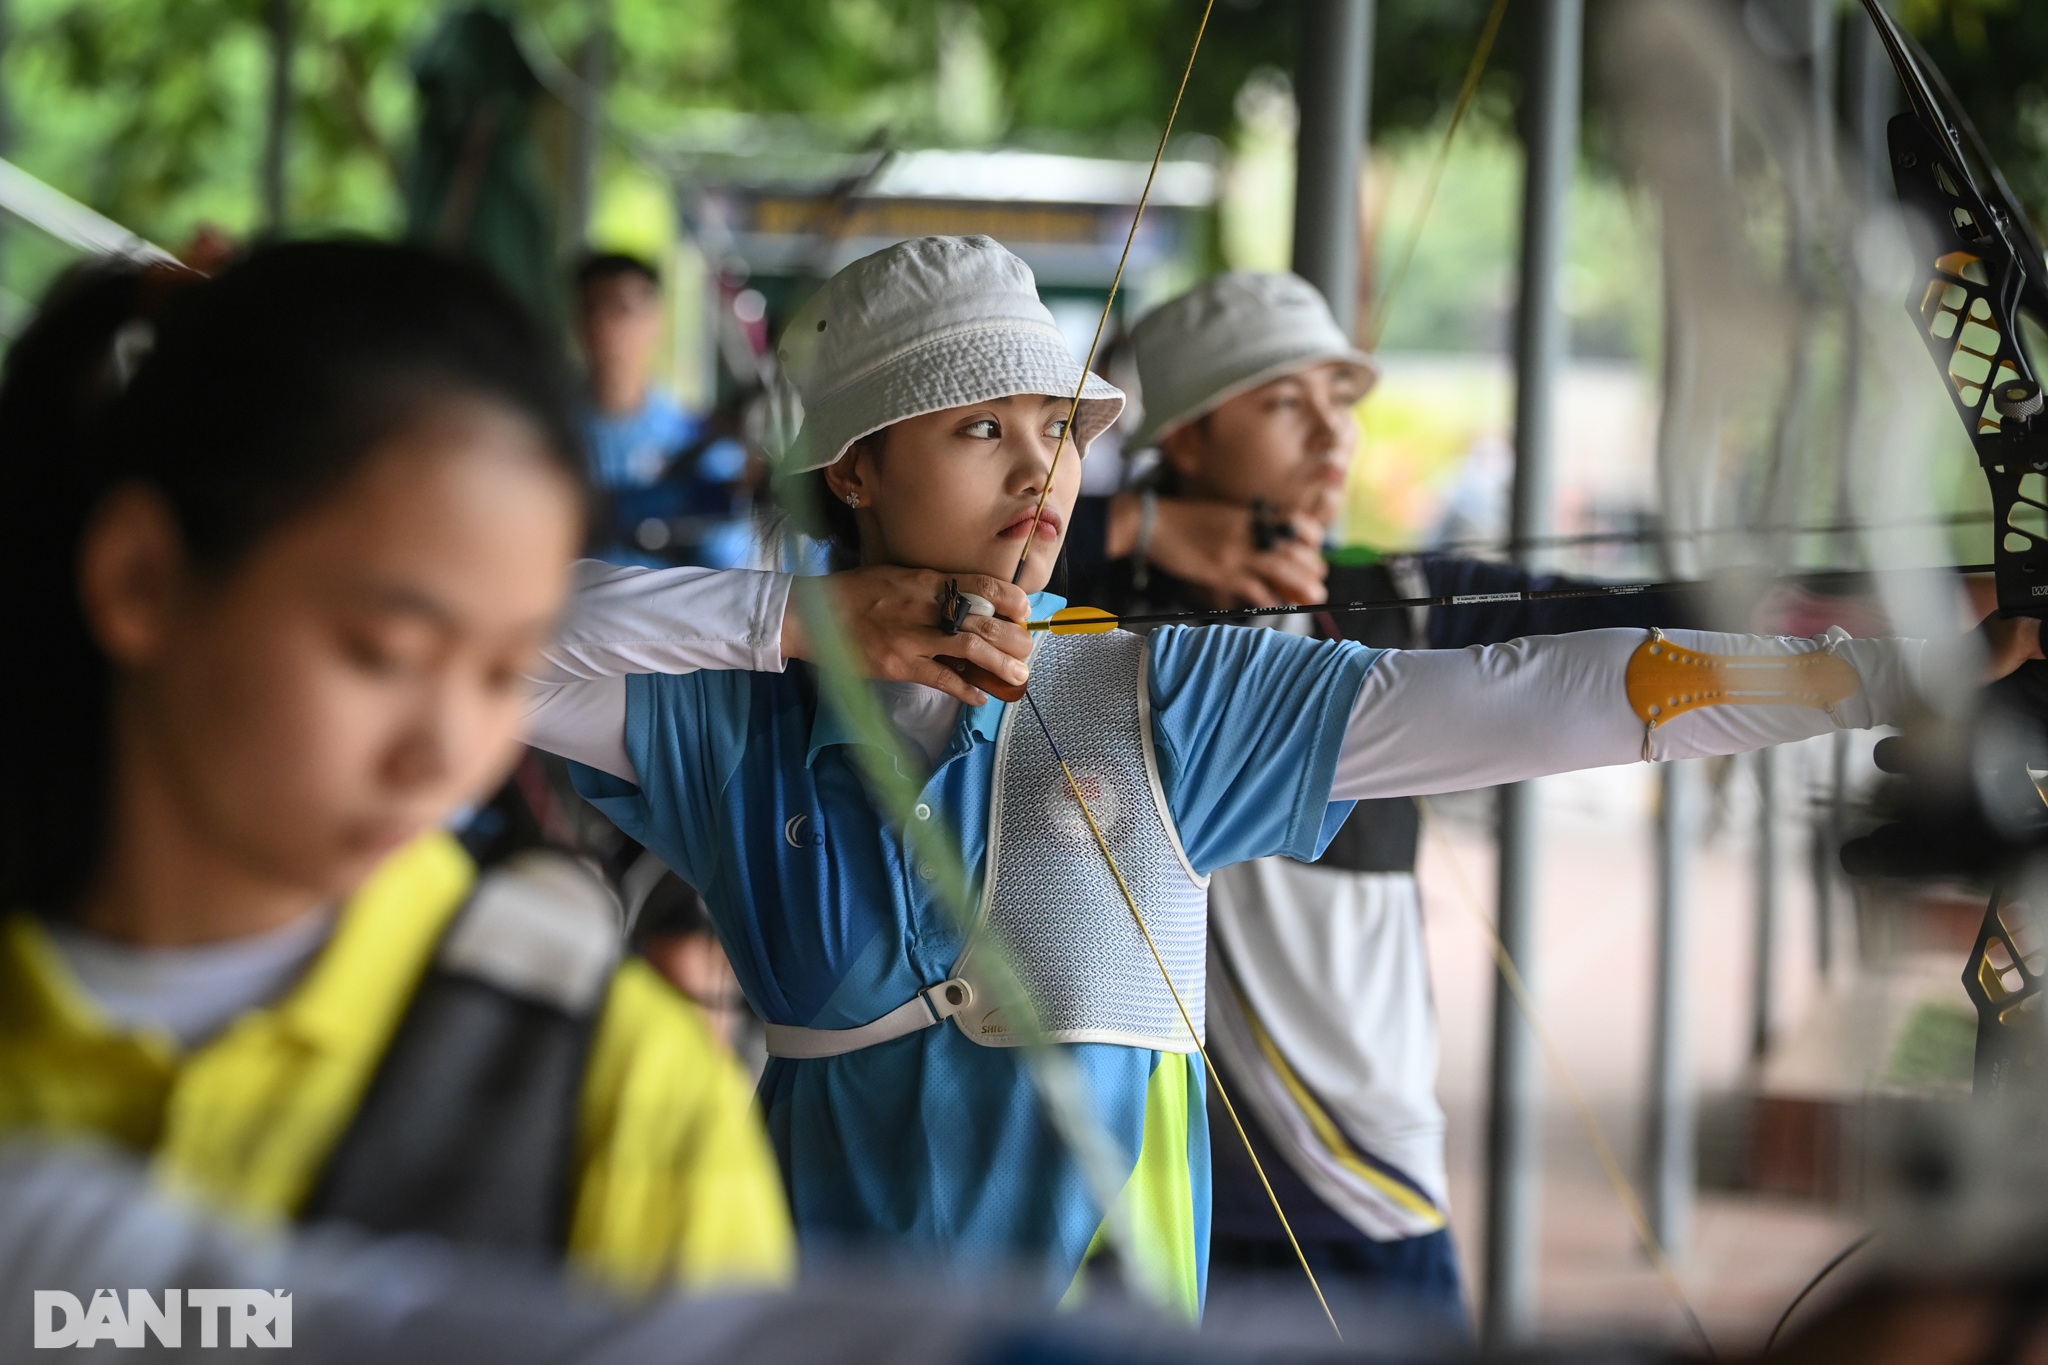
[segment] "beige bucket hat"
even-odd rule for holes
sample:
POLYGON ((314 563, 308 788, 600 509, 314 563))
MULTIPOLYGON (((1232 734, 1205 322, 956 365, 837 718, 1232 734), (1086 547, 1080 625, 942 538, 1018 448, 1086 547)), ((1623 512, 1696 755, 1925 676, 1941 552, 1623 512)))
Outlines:
MULTIPOLYGON (((790 474, 836 463, 854 441, 891 424, 930 412, 1021 394, 1072 396, 1083 372, 1037 291, 1034 276, 1025 262, 986 235, 913 238, 856 261, 835 274, 791 319, 778 345, 777 356, 803 403, 803 422, 783 467, 790 474)), ((1076 453, 1116 421, 1126 401, 1122 391, 1090 373, 1075 424, 1076 453)))
POLYGON ((1321 293, 1305 279, 1288 272, 1233 272, 1211 277, 1147 314, 1133 329, 1132 342, 1144 408, 1143 419, 1129 446, 1134 450, 1152 446, 1177 427, 1196 420, 1238 394, 1320 363, 1336 361, 1356 368, 1362 393, 1378 377, 1371 357, 1356 347, 1337 323, 1321 293))

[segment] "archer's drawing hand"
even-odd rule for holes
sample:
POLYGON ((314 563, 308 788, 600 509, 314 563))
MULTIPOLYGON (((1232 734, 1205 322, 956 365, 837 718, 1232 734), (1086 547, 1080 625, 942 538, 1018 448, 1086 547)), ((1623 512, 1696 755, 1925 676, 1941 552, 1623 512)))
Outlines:
MULTIPOLYGON (((1028 681, 1032 639, 1022 624, 1029 616, 1029 599, 1021 588, 991 576, 874 565, 831 575, 825 580, 836 604, 837 616, 862 667, 875 679, 918 683, 944 692, 969 705, 981 705, 988 697, 938 657, 961 659, 1018 686, 1028 681), (995 605, 997 617, 967 616, 959 634, 949 634, 941 627, 939 604, 948 582, 956 582, 960 591, 982 597, 995 605)), ((813 644, 799 612, 793 605, 784 618, 782 651, 785 657, 813 659, 813 644)))
MULTIPOLYGON (((1291 518, 1295 534, 1264 551, 1257 549, 1254 511, 1233 504, 1162 497, 1148 557, 1155 567, 1214 594, 1223 604, 1233 606, 1268 606, 1325 602, 1327 566, 1320 549, 1325 527, 1307 515, 1291 518)), ((1137 499, 1119 498, 1112 514, 1110 555, 1119 559, 1136 549, 1137 499)))

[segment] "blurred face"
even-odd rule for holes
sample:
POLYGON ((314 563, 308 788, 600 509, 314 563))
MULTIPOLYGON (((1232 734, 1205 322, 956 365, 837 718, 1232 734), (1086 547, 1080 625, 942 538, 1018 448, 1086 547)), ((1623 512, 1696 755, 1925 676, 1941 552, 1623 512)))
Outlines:
POLYGON ((602 402, 616 390, 644 389, 662 340, 663 312, 659 287, 639 273, 625 273, 593 282, 582 290, 580 322, 581 338, 594 387, 602 402))
POLYGON ((1362 395, 1358 379, 1350 366, 1328 361, 1227 399, 1205 418, 1169 433, 1161 442, 1162 455, 1179 475, 1189 496, 1244 505, 1267 502, 1281 515, 1307 515, 1328 526, 1337 519, 1358 436, 1353 406, 1362 395))
POLYGON ((1065 427, 1072 399, 1030 394, 940 411, 893 424, 880 455, 858 447, 827 470, 827 485, 840 501, 856 500, 863 561, 1011 578, 1032 532, 1033 513, 1052 478, 1021 586, 1039 592, 1047 582, 1080 486, 1081 454, 1069 441, 1053 471, 1054 453, 1065 427))
POLYGON ((499 783, 516 755, 527 689, 521 680, 563 606, 580 515, 569 484, 548 462, 538 434, 524 419, 488 402, 448 399, 374 454, 339 492, 267 536, 221 579, 198 575, 185 562, 167 511, 153 493, 133 489, 110 500, 86 540, 81 587, 94 630, 118 669, 115 741, 118 801, 157 801, 176 849, 150 851, 230 869, 242 881, 328 899, 352 889, 388 854, 499 783))

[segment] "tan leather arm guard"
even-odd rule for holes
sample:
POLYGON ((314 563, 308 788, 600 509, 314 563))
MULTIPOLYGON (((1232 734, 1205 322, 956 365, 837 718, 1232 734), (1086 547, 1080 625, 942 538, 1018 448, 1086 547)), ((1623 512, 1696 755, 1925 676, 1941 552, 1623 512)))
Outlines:
POLYGON ((1798 705, 1833 713, 1835 705, 1857 694, 1863 683, 1854 664, 1834 652, 1835 637, 1827 646, 1809 653, 1765 656, 1708 654, 1679 647, 1653 627, 1649 639, 1632 654, 1625 675, 1625 692, 1632 708, 1645 725, 1644 760, 1651 759, 1650 733, 1660 725, 1688 712, 1719 705, 1798 705))

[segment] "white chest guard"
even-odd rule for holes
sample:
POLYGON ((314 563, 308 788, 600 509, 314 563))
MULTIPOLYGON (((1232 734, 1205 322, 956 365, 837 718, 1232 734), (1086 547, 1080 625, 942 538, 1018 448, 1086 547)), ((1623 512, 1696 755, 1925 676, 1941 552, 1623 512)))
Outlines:
MULTIPOLYGON (((1057 759, 1027 701, 1010 705, 998 736, 988 834, 986 881, 977 929, 952 972, 974 986, 970 1003, 950 1017, 968 1038, 984 1046, 1018 1046, 1026 1042, 975 970, 976 948, 989 935, 1001 943, 1037 1015, 1039 1037, 1053 1042, 1102 1042, 1182 1053, 1196 1051, 1165 980, 1067 783, 1057 759)), ((1043 638, 1033 660, 1031 689, 1100 827, 1198 1032, 1204 1030, 1207 882, 1188 863, 1161 788, 1154 746, 1144 637, 1121 630, 1097 636, 1043 638)))

